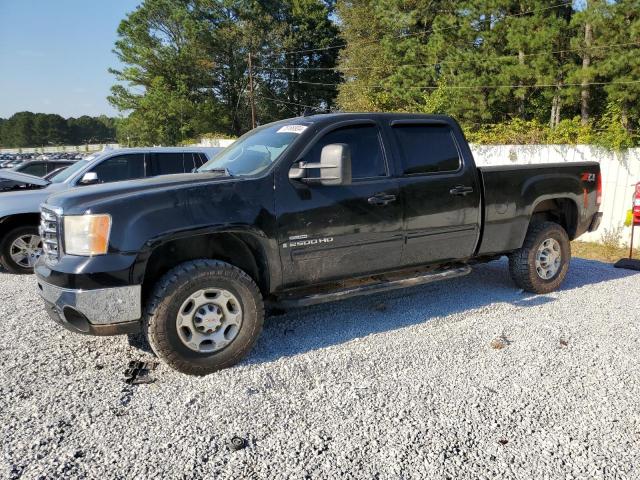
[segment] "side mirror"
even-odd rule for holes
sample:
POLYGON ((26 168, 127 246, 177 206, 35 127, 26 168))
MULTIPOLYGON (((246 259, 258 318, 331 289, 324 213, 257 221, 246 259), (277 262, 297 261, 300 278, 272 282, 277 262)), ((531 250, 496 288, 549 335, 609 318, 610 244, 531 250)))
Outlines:
POLYGON ((98 176, 96 172, 88 172, 83 175, 83 176, 79 183, 82 185, 90 185, 98 183, 98 176))
POLYGON ((296 179, 306 183, 319 183, 326 186, 345 185, 350 185, 352 181, 351 156, 348 144, 329 144, 322 148, 320 159, 320 163, 315 164, 303 162, 299 162, 297 167, 295 166, 290 169, 289 174, 289 179, 296 179), (315 178, 305 177, 305 170, 320 169, 320 178, 315 178))

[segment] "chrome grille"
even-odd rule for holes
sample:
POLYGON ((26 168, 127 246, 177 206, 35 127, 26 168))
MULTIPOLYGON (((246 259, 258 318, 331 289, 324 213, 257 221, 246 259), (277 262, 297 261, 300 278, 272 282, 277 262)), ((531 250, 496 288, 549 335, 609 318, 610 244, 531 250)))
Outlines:
POLYGON ((39 231, 43 242, 43 249, 46 259, 51 260, 58 260, 60 257, 60 238, 59 217, 56 212, 43 206, 41 209, 41 219, 39 231))

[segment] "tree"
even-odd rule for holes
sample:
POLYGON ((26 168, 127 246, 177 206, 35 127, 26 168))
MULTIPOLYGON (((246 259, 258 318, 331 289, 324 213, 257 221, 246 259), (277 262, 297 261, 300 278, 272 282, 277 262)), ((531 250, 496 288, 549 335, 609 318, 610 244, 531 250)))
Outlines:
POLYGON ((115 137, 115 120, 104 116, 96 118, 84 116, 77 119, 71 118, 65 119, 59 115, 27 112, 20 112, 3 121, 0 130, 0 145, 8 147, 37 147, 53 145, 63 145, 73 143, 100 142, 112 141, 115 137))
POLYGON ((410 111, 451 114, 472 130, 503 123, 559 126, 563 120, 573 122, 574 116, 579 115, 584 128, 604 129, 606 123, 619 117, 630 133, 637 124, 640 89, 640 76, 639 0, 602 0, 551 2, 540 0, 451 0, 446 2, 437 0, 387 0, 383 2, 368 0, 339 0, 338 7, 343 36, 347 44, 340 57, 339 66, 345 75, 338 99, 343 108, 361 110, 410 111))
POLYGON ((7 121, 4 129, 6 137, 5 138, 6 145, 12 147, 26 147, 34 144, 34 113, 25 111, 23 112, 19 112, 13 115, 7 121))
POLYGON ((113 87, 109 101, 123 113, 131 113, 131 118, 122 125, 120 131, 136 141, 169 144, 203 133, 215 131, 237 135, 251 128, 248 92, 248 60, 250 54, 254 65, 254 87, 259 121, 263 123, 301 112, 299 103, 331 107, 337 92, 335 86, 316 85, 318 79, 329 78, 333 84, 341 79, 337 72, 322 74, 308 68, 333 68, 338 51, 331 47, 322 53, 302 51, 316 46, 329 47, 339 42, 338 30, 330 19, 333 11, 333 0, 291 0, 280 2, 255 2, 236 0, 148 0, 125 18, 119 26, 115 52, 126 67, 112 71, 120 83, 113 87), (173 113, 166 112, 165 105, 173 107, 173 113), (160 128, 157 118, 167 122, 160 128))
POLYGON ((601 60, 598 70, 600 79, 607 81, 616 81, 624 83, 606 85, 604 89, 610 109, 619 109, 619 119, 623 127, 629 132, 640 127, 640 83, 630 83, 634 82, 640 82, 640 2, 636 0, 621 0, 607 6, 605 14, 609 20, 609 25, 615 25, 617 28, 607 28, 602 33, 602 42, 606 44, 616 44, 624 46, 613 55, 608 55, 601 60))

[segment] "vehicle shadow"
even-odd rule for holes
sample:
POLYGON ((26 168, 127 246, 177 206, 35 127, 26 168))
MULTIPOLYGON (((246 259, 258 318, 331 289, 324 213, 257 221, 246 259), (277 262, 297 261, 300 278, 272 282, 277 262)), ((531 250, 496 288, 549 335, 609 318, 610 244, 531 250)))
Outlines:
MULTIPOLYGON (((255 348, 245 362, 250 364, 266 362, 347 342, 357 338, 414 325, 427 323, 437 318, 479 308, 496 303, 508 303, 524 309, 556 301, 553 296, 531 294, 518 289, 510 279, 506 258, 492 263, 476 266, 471 274, 464 277, 413 288, 326 304, 290 310, 283 314, 266 319, 263 333, 255 348)), ((560 290, 568 290, 627 277, 638 272, 613 268, 611 264, 585 259, 573 259, 567 278, 560 290)))

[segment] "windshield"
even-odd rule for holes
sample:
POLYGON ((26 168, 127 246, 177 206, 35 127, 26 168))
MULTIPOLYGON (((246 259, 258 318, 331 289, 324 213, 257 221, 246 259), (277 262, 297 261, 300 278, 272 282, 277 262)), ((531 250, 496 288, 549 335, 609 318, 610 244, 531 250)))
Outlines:
POLYGON ((241 137, 229 147, 223 150, 207 163, 200 167, 199 171, 226 170, 231 176, 239 176, 256 175, 268 168, 271 164, 277 160, 285 150, 308 126, 304 124, 280 124, 258 128, 251 131, 241 137))
POLYGON ((95 153, 81 160, 79 160, 72 165, 68 167, 61 172, 49 179, 51 183, 62 183, 70 178, 77 172, 88 166, 88 163, 92 161, 98 157, 101 153, 95 153))

